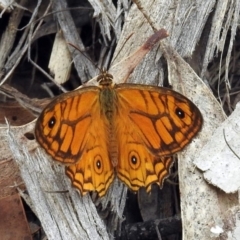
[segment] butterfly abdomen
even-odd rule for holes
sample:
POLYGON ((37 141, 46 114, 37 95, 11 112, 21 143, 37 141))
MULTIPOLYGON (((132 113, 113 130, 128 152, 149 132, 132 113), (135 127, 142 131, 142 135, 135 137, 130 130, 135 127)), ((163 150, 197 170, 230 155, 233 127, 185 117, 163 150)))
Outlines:
POLYGON ((109 155, 111 162, 114 168, 115 167, 116 167, 118 163, 118 155, 119 157, 118 148, 118 143, 116 138, 115 129, 113 125, 111 124, 109 127, 109 133, 108 137, 109 141, 109 146, 108 151, 109 149, 109 155))
POLYGON ((118 155, 119 157, 118 150, 118 145, 116 135, 114 120, 116 115, 117 105, 117 98, 116 93, 113 89, 111 84, 109 83, 110 84, 102 85, 102 88, 99 97, 101 115, 106 119, 107 140, 108 150, 109 157, 114 168, 115 167, 116 167, 118 163, 118 155))

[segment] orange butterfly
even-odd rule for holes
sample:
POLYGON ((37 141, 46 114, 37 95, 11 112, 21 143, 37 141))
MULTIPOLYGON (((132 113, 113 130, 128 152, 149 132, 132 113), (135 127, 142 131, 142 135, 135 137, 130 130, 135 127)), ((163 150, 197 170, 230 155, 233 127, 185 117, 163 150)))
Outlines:
POLYGON ((86 87, 72 92, 63 94, 51 102, 43 111, 37 121, 35 132, 36 138, 39 143, 53 159, 66 164, 66 173, 71 180, 74 187, 80 190, 83 195, 90 191, 96 191, 100 197, 105 195, 110 185, 114 179, 115 175, 131 189, 136 192, 142 186, 150 191, 152 182, 162 186, 164 178, 169 175, 169 170, 172 164, 172 160, 169 156, 183 149, 199 131, 203 121, 200 111, 192 102, 182 95, 172 90, 160 87, 134 84, 112 84, 112 75, 104 71, 98 78, 99 86, 86 87))

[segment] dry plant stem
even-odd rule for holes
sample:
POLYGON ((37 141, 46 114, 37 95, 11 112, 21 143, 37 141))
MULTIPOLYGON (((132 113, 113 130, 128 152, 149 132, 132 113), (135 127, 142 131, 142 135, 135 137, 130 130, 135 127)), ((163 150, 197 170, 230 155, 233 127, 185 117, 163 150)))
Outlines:
POLYGON ((8 60, 5 65, 6 69, 13 69, 11 68, 15 65, 16 67, 16 64, 15 64, 19 56, 20 54, 21 56, 21 49, 23 48, 24 44, 26 41, 26 39, 29 33, 29 28, 26 28, 19 41, 17 46, 15 48, 11 55, 12 56, 9 56, 8 60))
POLYGON ((1 1, 1 7, 3 7, 3 9, 1 9, 0 18, 2 18, 2 17, 6 11, 7 12, 8 12, 14 9, 14 7, 16 7, 24 10, 28 10, 28 9, 15 2, 14 0, 10 0, 6 1, 1 1))
POLYGON ((4 85, 0 87, 0 93, 5 95, 10 98, 12 97, 13 98, 23 107, 30 110, 36 117, 40 114, 43 108, 47 103, 47 100, 44 104, 45 100, 36 99, 32 99, 25 95, 20 92, 14 88, 8 85, 9 84, 4 84, 4 85))
MULTIPOLYGON (((20 22, 21 21, 24 10, 23 10, 19 8, 15 8, 11 15, 10 19, 6 29, 2 36, 0 43, 0 57, 1 55, 0 62, 0 69, 2 69, 3 68, 7 58, 8 57, 13 45, 18 30, 17 29, 20 22)), ((23 5, 28 1, 26 0, 21 0, 20 4, 23 5)))
POLYGON ((103 39, 106 44, 107 42, 106 36, 110 41, 111 39, 111 29, 115 32, 116 38, 119 39, 121 33, 122 27, 121 29, 122 22, 121 18, 118 17, 116 9, 112 1, 106 0, 89 0, 90 3, 94 9, 95 10, 94 15, 99 23, 103 39))
POLYGON ((132 54, 128 57, 124 59, 110 69, 110 73, 111 73, 115 72, 119 74, 113 74, 115 77, 115 82, 119 82, 119 78, 122 82, 126 82, 130 75, 138 64, 142 61, 143 57, 154 47, 156 43, 165 38, 168 37, 168 32, 164 29, 160 29, 159 31, 155 32, 152 36, 148 38, 146 42, 132 54), (122 73, 123 71, 124 75, 119 73, 122 73))
MULTIPOLYGON (((35 30, 31 37, 29 41, 30 42, 28 45, 28 42, 25 42, 27 35, 29 31, 29 27, 28 29, 27 27, 21 39, 18 44, 18 45, 13 53, 9 58, 7 64, 6 62, 5 67, 6 69, 10 69, 9 71, 1 82, 0 85, 1 85, 6 81, 7 81, 10 75, 11 75, 26 52, 28 48, 30 43, 31 43, 31 39, 33 39, 36 34, 38 29, 41 24, 41 21, 38 26, 35 30), (24 43, 24 45, 22 48, 22 44, 24 43)), ((47 7, 46 13, 48 12, 49 6, 47 7)), ((31 17, 31 22, 33 21, 31 17)), ((47 76, 48 77, 49 77, 48 73, 47 76)))
POLYGON ((223 133, 224 139, 226 143, 229 148, 238 159, 239 157, 236 153, 232 148, 228 142, 226 138, 225 131, 225 129, 223 129, 223 133))
MULTIPOLYGON (((31 88, 33 84, 36 77, 37 71, 37 69, 35 68, 33 68, 31 74, 30 86, 31 88)), ((39 57, 38 51, 36 51, 36 53, 34 57, 34 62, 38 62, 37 61, 39 57)))
MULTIPOLYGON (((228 19, 229 17, 228 29, 231 27, 231 36, 228 48, 228 50, 226 58, 226 63, 225 68, 226 66, 225 73, 225 78, 226 88, 227 90, 231 89, 231 83, 230 83, 228 78, 230 61, 231 59, 232 50, 233 46, 233 42, 235 37, 238 25, 239 14, 240 10, 240 1, 237 1, 233 3, 229 11, 232 13, 227 15, 228 19), (233 21, 232 19, 233 17, 233 21)), ((231 109, 230 102, 229 91, 228 93, 228 103, 229 109, 231 109)))
POLYGON ((60 89, 64 92, 66 92, 66 89, 62 86, 60 85, 62 84, 57 83, 51 76, 38 65, 33 61, 31 60, 33 59, 29 58, 29 61, 41 72, 49 79, 56 84, 57 87, 58 85, 59 89, 60 89))
POLYGON ((151 26, 155 33, 157 30, 159 29, 157 28, 155 23, 151 20, 151 15, 148 13, 146 11, 142 6, 141 2, 138 0, 132 0, 136 5, 139 10, 144 16, 144 17, 148 22, 150 26, 151 26))
MULTIPOLYGON (((63 87, 53 79, 50 75, 34 62, 31 58, 31 43, 33 38, 34 40, 34 35, 36 35, 35 33, 33 36, 33 30, 35 26, 34 23, 34 21, 31 21, 30 27, 30 31, 28 36, 29 40, 28 51, 28 58, 31 63, 40 71, 48 78, 53 82, 64 92, 66 92, 65 88, 63 87)), ((39 22, 39 23, 34 32, 37 33, 42 23, 43 19, 39 22)), ((44 14, 44 17, 48 12, 49 8, 51 7, 51 3, 50 3, 47 8, 44 14)), ((40 2, 41 4, 41 0, 39 0, 38 5, 38 7, 40 2)), ((34 11, 36 15, 36 7, 34 11)))
MULTIPOLYGON (((230 28, 231 28, 231 42, 236 33, 236 29, 238 21, 240 8, 240 2, 237 0, 233 1, 225 0, 221 0, 216 2, 214 17, 213 17, 210 35, 209 36, 206 50, 203 63, 202 71, 200 76, 203 77, 206 72, 208 64, 213 58, 215 54, 216 49, 221 52, 223 51, 225 44, 227 34, 230 28)), ((230 44, 230 48, 229 46, 228 54, 230 54, 232 49, 231 43, 230 44)), ((229 60, 227 58, 226 62, 227 66, 229 64, 229 60)), ((226 72, 228 68, 229 67, 227 67, 226 72)))
MULTIPOLYGON (((59 10, 63 9, 67 9, 67 4, 65 0, 54 0, 53 3, 53 11, 57 11, 56 15, 58 22, 59 23, 65 39, 66 41, 78 46, 78 48, 84 51, 84 47, 82 43, 71 15, 69 11, 64 11, 64 13, 59 10)), ((96 73, 94 65, 80 53, 71 47, 69 47, 69 51, 71 52, 74 63, 79 76, 81 78, 82 82, 85 82, 96 75, 96 73)))
POLYGON ((225 101, 226 102, 230 112, 232 111, 230 98, 229 91, 231 88, 231 84, 228 77, 230 70, 229 72, 229 67, 232 53, 233 43, 235 36, 237 28, 239 15, 240 7, 240 2, 238 1, 230 1, 232 2, 228 4, 230 6, 226 5, 224 10, 227 12, 224 27, 222 31, 222 37, 221 35, 219 50, 222 51, 221 55, 220 64, 219 78, 218 89, 219 101, 220 101, 223 106, 225 101), (231 35, 227 51, 227 55, 222 65, 223 52, 223 48, 225 47, 225 43, 227 36, 229 30, 231 26, 231 35), (221 80, 225 82, 225 84, 226 93, 223 100, 223 102, 220 96, 220 89, 219 89, 221 80), (221 79, 221 70, 226 73, 225 74, 224 79, 221 79), (223 68, 220 66, 224 66, 223 68))
POLYGON ((8 64, 5 65, 7 69, 10 69, 0 83, 0 86, 4 84, 8 79, 12 73, 13 73, 16 68, 18 64, 21 60, 25 53, 27 49, 27 46, 25 45, 20 53, 15 56, 16 58, 16 59, 13 66, 12 67, 13 62, 9 62, 8 60, 8 64), (7 68, 7 66, 10 66, 8 65, 12 66, 11 68, 7 68))

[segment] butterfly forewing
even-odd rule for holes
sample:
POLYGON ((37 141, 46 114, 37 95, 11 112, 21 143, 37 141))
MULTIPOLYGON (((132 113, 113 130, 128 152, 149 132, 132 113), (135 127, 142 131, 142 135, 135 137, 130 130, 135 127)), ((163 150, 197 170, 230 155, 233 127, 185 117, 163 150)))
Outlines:
POLYGON ((201 114, 198 108, 188 99, 182 95, 174 91, 163 88, 132 84, 121 84, 115 87, 118 94, 118 101, 119 108, 124 109, 128 118, 130 119, 143 142, 146 146, 154 155, 160 156, 169 156, 183 149, 200 130, 203 122, 201 114))

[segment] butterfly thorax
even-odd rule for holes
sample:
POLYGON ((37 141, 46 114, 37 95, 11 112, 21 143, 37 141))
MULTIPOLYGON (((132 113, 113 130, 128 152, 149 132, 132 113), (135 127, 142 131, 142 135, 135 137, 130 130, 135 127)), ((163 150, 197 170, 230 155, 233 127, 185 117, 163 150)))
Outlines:
POLYGON ((108 142, 109 156, 114 167, 115 165, 116 167, 118 160, 118 151, 116 135, 115 127, 114 122, 115 117, 117 108, 117 96, 115 91, 113 88, 113 76, 107 72, 105 70, 98 78, 97 80, 101 89, 99 97, 100 107, 101 114, 106 118, 106 126, 108 134, 108 142))
POLYGON ((112 122, 113 116, 115 112, 116 108, 116 94, 114 90, 113 89, 113 76, 106 71, 104 71, 98 76, 97 80, 101 89, 99 97, 100 105, 101 109, 101 113, 106 117, 110 124, 112 122))

